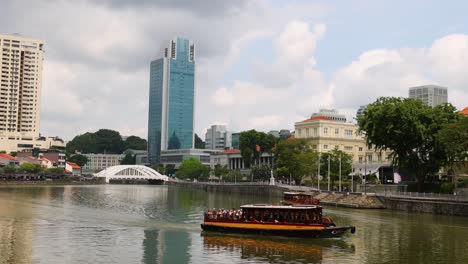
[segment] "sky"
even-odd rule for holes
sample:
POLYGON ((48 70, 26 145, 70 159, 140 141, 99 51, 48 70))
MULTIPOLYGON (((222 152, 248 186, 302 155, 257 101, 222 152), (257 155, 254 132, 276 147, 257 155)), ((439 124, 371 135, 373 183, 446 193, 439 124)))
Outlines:
POLYGON ((169 40, 177 36, 191 39, 196 44, 196 77, 195 132, 203 138, 207 128, 213 124, 225 124, 230 131, 294 129, 294 123, 306 119, 321 108, 334 108, 352 119, 360 105, 371 103, 381 96, 408 97, 408 87, 435 83, 449 88, 448 101, 460 110, 468 105, 468 23, 466 19, 467 1, 381 1, 377 0, 329 1, 230 0, 226 1, 138 0, 0 0, 0 35, 18 33, 27 37, 39 38, 45 41, 45 53, 42 90, 41 133, 48 136, 59 136, 69 141, 76 135, 104 128, 117 130, 124 136, 135 135, 147 138, 149 79, 149 62, 160 57, 169 40))

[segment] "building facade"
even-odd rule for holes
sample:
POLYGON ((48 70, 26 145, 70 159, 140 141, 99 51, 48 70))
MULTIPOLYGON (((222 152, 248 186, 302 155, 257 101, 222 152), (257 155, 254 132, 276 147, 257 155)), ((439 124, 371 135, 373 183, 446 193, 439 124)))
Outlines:
MULTIPOLYGON (((213 153, 210 157, 210 165, 213 169, 216 164, 223 166, 227 166, 228 170, 238 170, 245 174, 249 174, 250 170, 246 168, 243 159, 241 155, 241 151, 238 149, 230 149, 221 152, 213 153)), ((258 160, 254 160, 251 165, 254 166, 259 165, 257 164, 271 166, 273 161, 273 154, 267 153, 262 153, 260 158, 258 160)))
POLYGON ((161 151, 161 164, 168 165, 174 165, 177 170, 183 161, 187 159, 192 158, 199 160, 203 165, 210 166, 210 155, 219 151, 214 150, 200 149, 178 149, 176 150, 165 150, 161 151))
POLYGON ((223 150, 228 149, 232 147, 232 143, 231 141, 232 137, 230 132, 228 131, 227 130, 225 125, 212 125, 207 131, 205 134, 205 149, 219 150, 223 150))
POLYGON ((21 151, 36 148, 50 148, 51 146, 64 147, 64 142, 55 138, 42 137, 39 135, 42 80, 44 45, 42 40, 24 37, 15 35, 11 36, 5 35, 0 35, 0 65, 1 69, 0 80, 0 151, 4 151, 8 153, 21 151))
POLYGON ((371 147, 367 146, 364 136, 358 133, 358 125, 351 123, 347 123, 339 121, 323 116, 314 116, 314 117, 295 123, 295 127, 296 131, 295 136, 297 138, 306 139, 312 147, 314 149, 321 153, 330 151, 336 149, 340 150, 351 156, 353 161, 353 166, 355 170, 361 171, 366 170, 367 175, 382 166, 389 166, 391 160, 389 156, 392 152, 388 151, 376 151, 371 147))
POLYGON ((409 88, 409 98, 413 98, 422 100, 425 104, 430 106, 433 107, 440 104, 443 104, 448 102, 448 91, 446 87, 439 86, 435 85, 426 85, 422 86, 414 87, 409 88))
POLYGON ((169 47, 165 49, 163 58, 158 59, 151 62, 150 71, 149 116, 148 123, 148 157, 150 164, 156 164, 160 163, 161 155, 161 150, 182 149, 191 149, 194 145, 194 109, 195 87, 195 48, 193 43, 187 39, 177 38, 169 42, 169 47))
POLYGON ((124 157, 126 155, 122 154, 82 154, 82 155, 87 157, 88 158, 88 162, 83 166, 83 174, 91 174, 113 166, 120 165, 120 163, 124 157))

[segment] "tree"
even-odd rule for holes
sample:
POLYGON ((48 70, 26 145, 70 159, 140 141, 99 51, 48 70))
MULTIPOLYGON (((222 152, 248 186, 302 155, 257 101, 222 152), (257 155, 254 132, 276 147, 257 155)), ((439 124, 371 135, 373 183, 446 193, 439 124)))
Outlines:
POLYGON ((75 163, 81 167, 82 167, 88 162, 88 158, 85 156, 80 154, 76 154, 68 158, 68 161, 71 162, 75 163))
POLYGON ((16 166, 9 164, 10 165, 6 165, 3 169, 5 173, 15 173, 17 170, 16 166))
POLYGON ((43 168, 40 165, 36 164, 28 163, 24 163, 20 165, 19 170, 26 173, 37 173, 41 171, 42 171, 43 168))
POLYGON ((271 167, 267 165, 259 165, 261 166, 256 165, 251 167, 251 175, 252 175, 254 180, 261 181, 265 181, 270 179, 271 175, 271 167))
POLYGON ((124 149, 143 150, 147 150, 147 141, 144 139, 137 136, 128 136, 124 142, 124 149))
POLYGON ((304 139, 289 139, 278 143, 274 149, 276 159, 277 171, 278 176, 288 179, 291 176, 298 185, 306 175, 313 175, 316 171, 318 157, 316 151, 310 148, 310 147, 304 139))
POLYGON ((136 164, 136 156, 131 154, 132 153, 127 153, 124 157, 120 163, 122 165, 132 165, 136 164))
POLYGON ((190 158, 183 161, 179 168, 176 172, 176 176, 179 178, 184 179, 193 179, 204 180, 208 178, 209 174, 209 168, 201 163, 198 159, 192 158, 190 158))
POLYGON ((340 150, 335 149, 331 151, 326 153, 321 153, 321 157, 320 162, 321 160, 322 175, 328 175, 328 160, 330 156, 330 172, 331 184, 334 185, 334 182, 339 179, 340 161, 341 157, 341 175, 343 179, 352 172, 352 160, 351 156, 340 150))
POLYGON ((49 168, 45 170, 46 173, 51 174, 62 174, 64 173, 64 169, 62 168, 58 168, 58 167, 56 168, 52 167, 54 168, 49 168))
POLYGON ((216 177, 220 177, 224 178, 229 173, 229 169, 228 169, 227 165, 216 164, 214 167, 214 174, 216 177))
POLYGON ((205 142, 195 133, 194 139, 195 145, 195 149, 205 149, 205 142))
POLYGON ((239 144, 241 152, 242 157, 246 168, 250 168, 251 164, 260 157, 262 153, 271 153, 278 139, 271 135, 262 132, 258 132, 255 130, 250 130, 248 131, 241 132, 239 139, 239 144))
POLYGON ((71 154, 76 152, 87 153, 109 153, 118 154, 122 153, 125 147, 124 142, 119 132, 113 130, 105 129, 101 129, 94 133, 88 132, 84 134, 76 136, 71 141, 67 143, 66 148, 67 153, 71 154))
POLYGON ((447 156, 447 165, 453 170, 453 164, 458 161, 465 161, 468 157, 468 117, 459 115, 461 116, 456 122, 444 125, 439 131, 437 135, 441 147, 447 156))
POLYGON ((427 176, 434 174, 440 169, 442 165, 447 163, 448 157, 438 139, 437 135, 440 130, 445 126, 456 121, 460 116, 454 112, 456 109, 450 104, 439 105, 433 108, 426 105, 417 99, 387 97, 383 97, 368 106, 362 115, 358 117, 359 131, 366 135, 366 141, 369 146, 373 146, 377 150, 382 150, 389 149, 393 151, 392 160, 395 166, 412 174, 416 179, 418 183, 418 190, 422 192, 422 187, 427 176))

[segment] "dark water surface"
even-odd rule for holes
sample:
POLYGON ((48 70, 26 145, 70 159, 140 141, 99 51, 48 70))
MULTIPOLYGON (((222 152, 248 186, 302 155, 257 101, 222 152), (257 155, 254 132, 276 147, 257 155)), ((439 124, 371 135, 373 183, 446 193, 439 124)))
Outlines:
POLYGON ((226 236, 202 233, 200 227, 204 210, 213 207, 236 208, 240 205, 249 203, 278 202, 279 197, 263 197, 247 195, 210 193, 167 186, 119 185, 102 185, 98 186, 66 186, 0 187, 0 263, 295 263, 468 263, 468 218, 447 216, 436 216, 424 214, 413 214, 383 210, 355 210, 331 207, 326 207, 324 212, 334 218, 338 225, 356 225, 357 233, 340 239, 328 239, 312 240, 291 238, 230 235, 226 236))

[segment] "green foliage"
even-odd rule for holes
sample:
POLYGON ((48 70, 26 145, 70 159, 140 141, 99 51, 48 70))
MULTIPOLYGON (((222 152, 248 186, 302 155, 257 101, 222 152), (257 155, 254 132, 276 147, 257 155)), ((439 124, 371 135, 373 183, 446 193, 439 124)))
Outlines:
POLYGON ((124 157, 120 163, 122 165, 135 165, 136 163, 136 156, 131 154, 132 153, 127 153, 124 157))
POLYGON ((320 157, 321 165, 321 174, 326 180, 328 175, 328 160, 330 156, 330 176, 332 184, 334 184, 334 182, 339 180, 340 160, 341 156, 341 174, 342 180, 346 178, 346 176, 350 174, 352 170, 352 160, 351 156, 340 150, 335 149, 331 151, 326 153, 321 153, 321 159, 320 157))
POLYGON ((271 167, 266 165, 261 165, 259 166, 252 166, 251 169, 251 174, 253 177, 254 181, 266 181, 270 179, 271 175, 271 167))
POLYGON ((230 182, 241 182, 243 177, 239 170, 230 170, 226 176, 223 176, 223 181, 230 182))
POLYGON ((195 145, 195 149, 205 149, 205 142, 195 133, 194 139, 195 145))
POLYGON ((36 164, 28 163, 24 163, 20 165, 19 170, 19 171, 27 173, 37 173, 43 170, 43 169, 40 165, 36 164))
POLYGON ((368 105, 363 115, 358 117, 359 130, 366 134, 367 144, 374 146, 376 150, 389 149, 393 151, 393 163, 399 168, 407 171, 415 176, 419 184, 419 190, 421 191, 425 179, 428 175, 435 174, 442 166, 448 162, 448 156, 443 147, 438 140, 437 134, 444 126, 457 121, 460 116, 454 111, 456 110, 451 104, 439 105, 433 108, 423 104, 421 100, 387 97, 389 98, 382 97, 372 104, 368 105))
POLYGON ((174 164, 169 164, 165 165, 165 171, 167 176, 175 176, 176 171, 175 166, 174 164))
POLYGON ((456 161, 462 161, 468 158, 468 117, 460 115, 460 118, 456 121, 452 123, 446 124, 439 130, 437 134, 437 138, 446 154, 447 158, 448 165, 452 165, 456 161))
POLYGON ((80 154, 76 154, 67 159, 69 162, 73 162, 82 167, 88 162, 88 158, 85 156, 80 154))
POLYGON ((9 164, 10 165, 6 165, 3 169, 5 174, 6 173, 15 173, 17 171, 17 167, 13 165, 9 164))
POLYGON ((128 136, 124 142, 124 149, 143 150, 147 150, 147 141, 144 139, 137 136, 128 136))
POLYGON ((164 165, 165 164, 160 164, 156 165, 150 167, 155 170, 161 174, 165 175, 166 173, 166 169, 164 165))
POLYGON ((221 166, 223 165, 217 164, 214 167, 214 175, 218 177, 223 177, 223 178, 229 173, 229 169, 228 169, 227 165, 221 166))
POLYGON ((60 174, 64 173, 64 169, 62 168, 49 168, 44 171, 48 174, 60 174))
POLYGON ((101 129, 94 133, 90 133, 90 132, 74 137, 72 141, 68 142, 66 146, 66 151, 71 154, 77 151, 83 153, 103 153, 118 154, 122 153, 125 147, 124 142, 119 132, 113 130, 105 129, 101 129))
POLYGON ((14 157, 18 156, 17 155, 17 152, 11 152, 10 155, 14 157))
POLYGON ((448 183, 442 183, 440 187, 440 192, 443 193, 449 194, 453 194, 455 188, 455 184, 454 183, 450 183, 446 182, 448 183))
POLYGON ((260 157, 262 153, 272 153, 274 147, 278 140, 278 139, 271 135, 262 132, 258 132, 255 130, 245 131, 240 133, 239 141, 239 145, 241 152, 242 157, 246 168, 250 168, 252 162, 260 157))
POLYGON ((316 174, 318 157, 316 151, 310 148, 306 141, 302 139, 290 139, 292 140, 280 141, 274 149, 274 152, 276 157, 277 171, 277 175, 287 180, 291 176, 294 181, 299 185, 304 177, 304 176, 316 174))
POLYGON ((176 172, 176 176, 179 178, 184 179, 190 179, 205 180, 208 178, 209 174, 209 168, 201 163, 198 159, 192 158, 190 158, 183 161, 179 168, 176 172))

